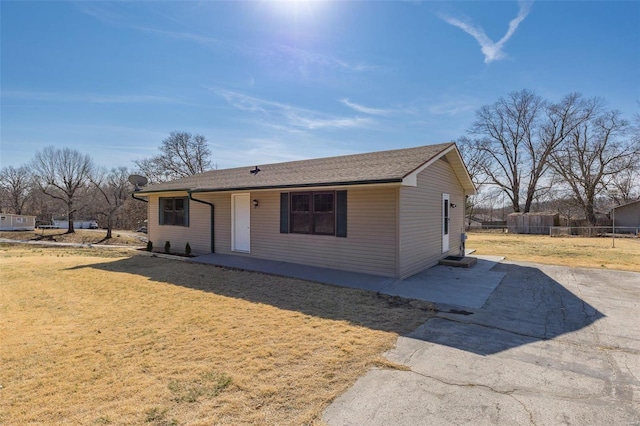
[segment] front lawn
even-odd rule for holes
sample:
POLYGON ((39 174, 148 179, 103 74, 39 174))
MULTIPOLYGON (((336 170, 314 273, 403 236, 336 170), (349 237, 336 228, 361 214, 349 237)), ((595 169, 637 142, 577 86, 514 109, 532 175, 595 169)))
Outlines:
POLYGON ((361 291, 284 278, 156 258, 124 251, 21 247, 0 245, 0 376, 1 424, 233 424, 307 424, 316 422, 324 407, 373 366, 392 368, 380 355, 393 346, 399 334, 410 332, 433 315, 425 306, 361 291))

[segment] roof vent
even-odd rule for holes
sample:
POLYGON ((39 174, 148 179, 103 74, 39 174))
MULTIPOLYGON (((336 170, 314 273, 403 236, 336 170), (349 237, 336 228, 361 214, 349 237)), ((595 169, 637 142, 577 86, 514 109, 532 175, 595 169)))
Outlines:
POLYGON ((256 174, 262 170, 257 167, 259 166, 254 166, 256 167, 252 170, 250 170, 250 173, 254 175, 258 175, 256 174))

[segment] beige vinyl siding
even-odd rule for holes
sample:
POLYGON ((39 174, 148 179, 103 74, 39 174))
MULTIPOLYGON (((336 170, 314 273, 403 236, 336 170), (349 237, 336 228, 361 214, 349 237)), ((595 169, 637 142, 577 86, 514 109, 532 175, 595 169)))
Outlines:
POLYGON ((436 264, 442 258, 448 254, 458 254, 460 246, 460 235, 463 231, 465 198, 463 190, 452 168, 448 162, 442 159, 437 161, 418 175, 416 187, 402 187, 400 191, 399 214, 399 270, 398 275, 403 278, 412 275, 436 264), (450 194, 450 203, 456 204, 457 207, 450 210, 451 217, 449 230, 450 246, 448 253, 442 253, 442 193, 450 194))
POLYGON ((169 197, 178 197, 187 196, 187 193, 175 193, 177 194, 149 195, 148 226, 148 236, 153 245, 155 251, 163 251, 166 240, 171 243, 171 251, 177 253, 184 253, 187 241, 192 249, 192 254, 203 254, 211 252, 210 245, 210 206, 189 200, 189 226, 159 225, 159 198, 164 196, 169 197))
POLYGON ((290 234, 280 233, 280 191, 252 192, 250 198, 259 200, 259 208, 251 208, 251 251, 250 256, 267 259, 284 261, 322 267, 389 276, 396 276, 396 219, 397 188, 347 189, 347 238, 322 235, 290 234))
MULTIPOLYGON (((250 253, 231 252, 231 192, 199 193, 193 197, 215 204, 215 253, 231 254, 388 276, 407 277, 436 264, 446 254, 442 254, 442 193, 449 193, 451 202, 458 206, 451 210, 449 255, 458 253, 464 217, 464 192, 450 164, 444 160, 439 160, 417 175, 417 187, 393 187, 347 188, 347 239, 331 236, 280 233, 280 193, 296 191, 264 190, 250 192, 250 200, 258 200, 260 207, 250 209, 250 253)), ((183 251, 188 240, 194 254, 210 253, 210 206, 192 201, 189 202, 190 216, 189 227, 158 225, 159 195, 149 195, 149 236, 156 250, 162 250, 165 241, 170 240, 174 251, 183 251)))

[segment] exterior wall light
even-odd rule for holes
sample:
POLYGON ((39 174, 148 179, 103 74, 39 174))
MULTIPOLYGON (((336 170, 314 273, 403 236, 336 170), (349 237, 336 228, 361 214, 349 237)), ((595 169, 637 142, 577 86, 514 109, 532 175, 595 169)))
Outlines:
POLYGON ((255 209, 256 208, 259 206, 259 201, 256 199, 255 198, 252 202, 255 209))
POLYGON ((450 203, 450 207, 452 208, 456 208, 458 206, 456 204, 452 203, 450 203))

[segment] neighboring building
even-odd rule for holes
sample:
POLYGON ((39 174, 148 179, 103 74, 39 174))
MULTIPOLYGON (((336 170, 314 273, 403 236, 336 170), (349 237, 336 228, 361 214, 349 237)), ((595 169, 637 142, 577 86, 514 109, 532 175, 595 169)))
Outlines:
MULTIPOLYGON (((98 225, 96 220, 73 220, 74 229, 98 229, 98 225)), ((52 227, 58 229, 68 229, 69 225, 68 219, 55 219, 54 217, 52 227)))
POLYGON ((613 220, 613 211, 615 208, 615 227, 629 227, 640 228, 640 199, 632 202, 625 204, 613 207, 610 212, 609 217, 613 220))
POLYGON ((4 214, 0 214, 0 231, 16 231, 31 230, 31 231, 35 229, 35 224, 36 216, 21 215, 11 214, 6 214, 2 213, 4 214))
POLYGON ((476 192, 455 143, 353 155, 210 171, 165 183, 152 185, 135 194, 148 196, 148 236, 156 249, 161 249, 168 240, 175 251, 182 251, 188 241, 194 254, 223 253, 402 278, 409 276, 434 265, 444 257, 461 253, 464 228, 465 197, 476 192))

